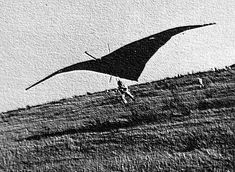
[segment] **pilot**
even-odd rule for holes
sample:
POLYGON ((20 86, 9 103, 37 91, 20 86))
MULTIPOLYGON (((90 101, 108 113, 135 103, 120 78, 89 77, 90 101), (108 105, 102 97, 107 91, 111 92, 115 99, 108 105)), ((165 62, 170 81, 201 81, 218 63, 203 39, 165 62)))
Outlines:
POLYGON ((120 80, 117 81, 118 87, 119 92, 120 90, 122 101, 123 99, 124 104, 127 104, 127 100, 126 100, 125 96, 129 96, 133 101, 135 101, 134 97, 130 92, 127 86, 123 84, 124 83, 120 80))

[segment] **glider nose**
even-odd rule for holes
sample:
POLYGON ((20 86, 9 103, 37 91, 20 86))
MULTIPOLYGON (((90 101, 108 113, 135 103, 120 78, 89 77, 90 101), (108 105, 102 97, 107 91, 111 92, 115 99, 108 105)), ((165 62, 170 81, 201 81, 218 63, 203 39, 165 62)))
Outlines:
POLYGON ((176 35, 177 34, 181 33, 185 31, 198 28, 212 25, 217 24, 215 23, 207 23, 209 24, 197 25, 186 26, 178 27, 173 29, 167 30, 170 32, 168 34, 172 36, 176 35))

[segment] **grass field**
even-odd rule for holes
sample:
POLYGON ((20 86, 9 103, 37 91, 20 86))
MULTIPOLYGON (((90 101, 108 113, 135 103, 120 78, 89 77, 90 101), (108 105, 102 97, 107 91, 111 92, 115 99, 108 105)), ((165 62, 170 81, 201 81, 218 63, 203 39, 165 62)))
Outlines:
POLYGON ((127 171, 235 171, 235 69, 234 69, 202 72, 165 79, 148 83, 130 86, 130 90, 136 98, 135 102, 129 101, 127 106, 121 103, 120 96, 114 89, 60 100, 36 106, 23 108, 6 112, 0 114, 0 171, 127 171), (197 77, 202 77, 206 87, 201 88, 197 81, 197 77))

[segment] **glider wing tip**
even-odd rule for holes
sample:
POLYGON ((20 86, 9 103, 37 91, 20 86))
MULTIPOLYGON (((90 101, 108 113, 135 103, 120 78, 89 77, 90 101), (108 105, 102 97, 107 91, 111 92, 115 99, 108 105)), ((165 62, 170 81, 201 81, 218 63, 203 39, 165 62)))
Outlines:
POLYGON ((32 85, 30 86, 25 89, 26 91, 30 89, 36 85, 32 85))
POLYGON ((204 26, 213 25, 217 24, 214 22, 212 23, 204 24, 204 26))
POLYGON ((26 91, 30 89, 32 87, 29 87, 25 89, 26 91))

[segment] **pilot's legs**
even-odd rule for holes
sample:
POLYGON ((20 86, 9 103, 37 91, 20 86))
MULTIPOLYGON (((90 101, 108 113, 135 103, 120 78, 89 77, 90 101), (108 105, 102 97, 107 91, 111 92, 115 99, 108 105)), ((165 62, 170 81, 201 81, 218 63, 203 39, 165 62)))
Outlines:
POLYGON ((129 91, 128 89, 125 93, 126 95, 130 97, 133 101, 135 101, 134 97, 129 91))
POLYGON ((124 104, 127 104, 127 100, 125 98, 125 93, 122 93, 121 95, 122 101, 123 99, 124 104))

